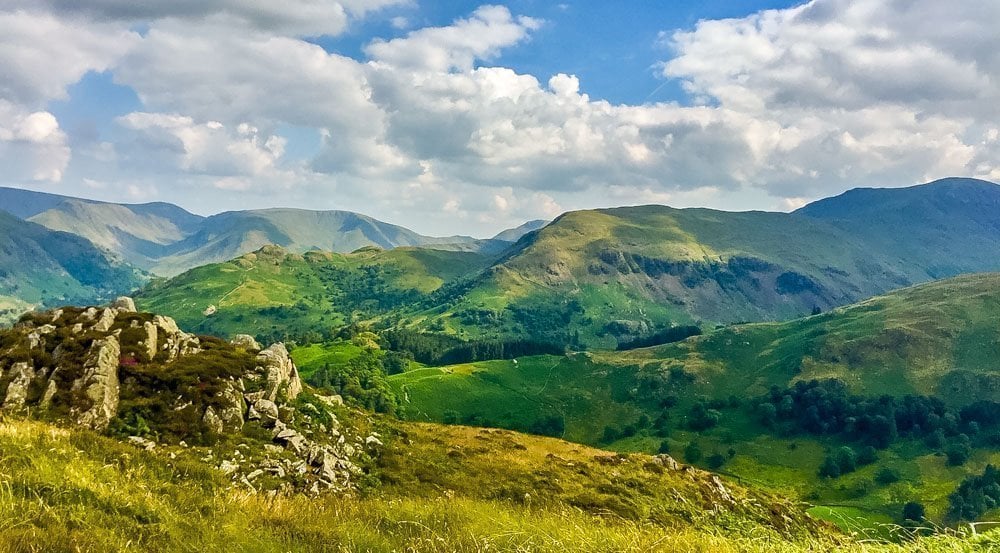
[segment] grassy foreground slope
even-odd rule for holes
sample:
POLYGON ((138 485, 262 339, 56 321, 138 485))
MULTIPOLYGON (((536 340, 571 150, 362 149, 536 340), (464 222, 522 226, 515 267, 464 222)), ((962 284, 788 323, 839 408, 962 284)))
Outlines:
POLYGON ((924 284, 819 315, 787 322, 733 326, 671 345, 628 351, 547 356, 419 369, 389 377, 403 403, 403 413, 410 419, 472 423, 557 434, 570 440, 623 450, 652 452, 662 449, 683 457, 689 444, 697 443, 703 464, 714 454, 721 455, 722 470, 768 487, 833 508, 829 518, 858 518, 861 526, 898 519, 903 503, 918 499, 927 504, 929 516, 941 521, 948 506, 948 496, 962 479, 1000 461, 988 434, 974 439, 967 462, 952 466, 944 452, 962 429, 956 429, 940 445, 926 446, 922 436, 903 437, 878 453, 876 462, 836 479, 821 478, 817 471, 827 455, 841 447, 863 445, 839 435, 817 435, 761 424, 758 407, 773 385, 784 391, 809 380, 838 379, 850 393, 868 397, 913 395, 937 398, 956 416, 960 407, 982 400, 999 402, 996 368, 1000 353, 1000 275, 984 273, 924 284), (695 420, 697 405, 712 407, 719 419, 705 428, 695 420), (899 481, 880 484, 874 479, 883 468, 898 473, 899 481))
MULTIPOLYGON (((161 447, 151 453, 86 431, 65 429, 42 423, 7 419, 0 424, 0 551, 488 551, 797 551, 849 542, 802 515, 796 505, 728 483, 721 487, 701 471, 669 471, 638 458, 619 458, 580 446, 501 431, 421 425, 404 425, 381 461, 381 485, 355 496, 264 495, 232 483, 199 457, 210 453, 201 448, 161 447), (595 455, 608 461, 595 463, 595 455)), ((958 551, 972 543, 939 541, 958 551)))

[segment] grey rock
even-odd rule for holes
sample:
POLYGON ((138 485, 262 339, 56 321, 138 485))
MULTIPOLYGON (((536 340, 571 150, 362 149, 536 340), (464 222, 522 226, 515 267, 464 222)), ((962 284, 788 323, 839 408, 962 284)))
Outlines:
POLYGON ((290 400, 295 398, 302 390, 302 384, 296 367, 291 359, 285 346, 281 343, 276 343, 258 353, 257 360, 261 371, 265 376, 267 380, 265 389, 267 393, 266 398, 275 402, 280 391, 284 390, 286 399, 290 400))
POLYGON ((231 341, 232 345, 250 351, 260 351, 262 348, 255 338, 246 334, 238 334, 231 341))
POLYGON ((157 326, 151 322, 147 321, 142 325, 146 334, 143 344, 145 347, 147 356, 151 360, 155 357, 158 351, 158 333, 157 326))
POLYGON ((102 312, 100 317, 93 327, 93 330, 100 332, 108 332, 115 321, 115 312, 109 308, 105 308, 102 312))
POLYGON ((124 296, 120 296, 110 304, 111 308, 116 310, 121 313, 135 313, 137 310, 134 301, 131 297, 124 296))
POLYGON ((222 434, 224 430, 224 426, 223 421, 212 406, 207 407, 203 416, 202 420, 208 430, 216 434, 222 434))
POLYGON ((130 444, 134 445, 147 451, 151 451, 155 449, 156 443, 152 441, 139 436, 129 436, 127 440, 130 444))
POLYGON ((279 413, 277 405, 273 401, 266 399, 257 400, 252 407, 259 415, 261 421, 261 425, 267 428, 273 427, 279 419, 279 413))
POLYGON ((3 402, 3 410, 19 410, 24 407, 27 399, 29 385, 36 375, 34 368, 26 362, 18 362, 13 365, 10 372, 11 380, 7 388, 6 397, 3 402))
POLYGON ((365 440, 365 446, 369 448, 375 448, 382 447, 383 443, 375 436, 368 436, 365 440))
POLYGON ((57 368, 50 376, 46 388, 40 401, 39 406, 42 410, 46 410, 50 408, 55 395, 57 393, 58 389, 55 378, 54 378, 59 369, 57 368))
POLYGON ((74 390, 82 390, 85 396, 90 402, 90 407, 76 416, 78 424, 97 430, 104 430, 117 413, 119 390, 118 368, 120 353, 119 341, 112 335, 104 339, 95 340, 91 346, 84 363, 83 374, 73 385, 74 390))

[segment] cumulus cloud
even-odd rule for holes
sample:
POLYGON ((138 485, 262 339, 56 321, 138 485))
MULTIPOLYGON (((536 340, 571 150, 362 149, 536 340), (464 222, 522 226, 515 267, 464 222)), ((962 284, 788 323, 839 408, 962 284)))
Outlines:
POLYGON ((243 26, 262 31, 299 36, 338 35, 345 31, 350 17, 360 18, 370 12, 394 5, 407 4, 410 0, 304 0, 293 2, 275 2, 271 0, 173 0, 162 2, 147 2, 131 0, 90 0, 83 2, 76 0, 11 0, 12 4, 25 8, 47 7, 57 13, 81 15, 97 20, 120 20, 128 22, 144 22, 162 20, 203 23, 208 22, 230 26, 243 26))
POLYGON ((471 70, 476 60, 491 60, 498 56, 502 48, 514 45, 527 39, 529 32, 538 28, 542 22, 534 18, 523 16, 514 17, 505 6, 483 6, 474 11, 469 19, 460 19, 450 26, 420 29, 412 32, 405 37, 388 41, 376 40, 365 48, 366 53, 373 59, 397 68, 434 71, 471 70))
POLYGON ((764 125, 767 133, 756 140, 759 162, 753 179, 776 195, 792 200, 797 195, 813 197, 852 185, 910 183, 953 174, 990 175, 1000 158, 987 155, 975 142, 984 132, 981 122, 995 120, 1000 109, 1000 91, 995 76, 1000 64, 997 36, 989 27, 1000 15, 1000 3, 979 1, 944 4, 926 0, 901 2, 818 0, 791 9, 765 11, 745 18, 700 22, 694 30, 674 32, 667 40, 678 55, 662 65, 664 76, 682 79, 688 92, 708 105, 738 112, 764 125))
POLYGON ((810 199, 855 186, 908 184, 952 174, 1000 178, 1000 132, 995 125, 1000 107, 1000 41, 989 25, 1000 18, 1000 4, 983 0, 952 5, 928 0, 818 0, 789 9, 765 11, 741 18, 701 21, 693 28, 661 34, 670 56, 657 67, 664 78, 681 81, 690 102, 619 106, 584 93, 587 85, 571 74, 528 76, 503 66, 503 50, 528 45, 544 22, 499 6, 483 6, 445 26, 415 28, 414 19, 387 12, 387 24, 414 29, 395 39, 370 41, 361 60, 327 51, 301 37, 342 34, 352 20, 404 2, 399 0, 311 0, 290 4, 228 0, 160 2, 39 0, 10 0, 24 10, 0 14, 0 124, 0 161, 17 156, 19 178, 57 180, 77 168, 81 179, 150 196, 161 190, 216 191, 220 209, 275 204, 275 190, 284 204, 357 210, 436 232, 478 231, 482 236, 531 218, 552 218, 564 209, 638 203, 791 209, 810 199), (64 133, 45 105, 88 71, 109 71, 115 82, 136 91, 142 110, 119 118, 116 134, 70 155, 64 133), (305 154, 285 134, 289 127, 307 130, 319 139, 305 154))

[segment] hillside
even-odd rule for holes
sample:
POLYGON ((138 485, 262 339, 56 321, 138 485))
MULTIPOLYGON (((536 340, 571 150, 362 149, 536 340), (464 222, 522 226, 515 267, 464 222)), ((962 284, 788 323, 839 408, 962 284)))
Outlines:
POLYGON ((455 332, 524 335, 550 334, 552 340, 607 348, 675 324, 783 320, 843 305, 911 284, 963 273, 1000 269, 1000 229, 993 216, 1000 205, 1000 185, 968 179, 951 179, 905 189, 860 190, 819 202, 792 214, 759 212, 734 213, 702 209, 674 209, 661 205, 569 212, 517 244, 516 248, 460 295, 450 298, 433 321, 455 332), (486 317, 496 322, 484 329, 479 322, 486 317), (572 327, 571 335, 553 330, 572 327))
POLYGON ((101 300, 132 290, 143 282, 142 275, 130 267, 119 262, 80 237, 66 233, 52 231, 34 223, 23 221, 5 212, 0 212, 0 234, 5 238, 0 247, 0 323, 9 322, 34 305, 52 305, 70 302, 89 302, 101 300))
POLYGON ((69 307, 26 315, 14 329, 0 331, 0 466, 4 484, 0 499, 0 551, 169 550, 193 548, 210 551, 358 550, 527 549, 593 551, 596 543, 610 552, 666 543, 683 550, 699 548, 707 541, 725 549, 801 549, 844 540, 832 528, 809 518, 798 504, 675 462, 669 456, 617 455, 553 439, 526 436, 506 431, 405 423, 350 407, 353 397, 327 396, 303 386, 282 344, 264 348, 245 335, 231 342, 184 333, 168 317, 136 311, 129 298, 120 298, 108 307, 69 307))
POLYGON ((964 276, 916 286, 822 314, 783 323, 763 323, 728 327, 675 344, 623 352, 599 352, 526 358, 411 370, 388 379, 400 397, 405 418, 478 424, 549 433, 574 441, 626 451, 667 451, 684 457, 692 443, 698 444, 700 463, 717 463, 726 473, 827 506, 820 514, 850 526, 868 527, 897 519, 902 503, 919 497, 935 520, 947 519, 950 495, 963 479, 1000 460, 995 444, 999 420, 988 414, 1000 406, 995 370, 1000 348, 1000 274, 964 276), (877 446, 876 461, 840 478, 822 478, 817 473, 825 458, 845 446, 858 452, 871 443, 877 446), (883 433, 851 426, 873 411, 893 422, 883 433), (805 402, 828 397, 812 415, 808 403, 783 405, 786 396, 805 402), (896 475, 896 483, 875 481, 883 470, 896 475), (813 388, 810 381, 836 381, 813 388))
POLYGON ((137 303, 145 309, 168 313, 186 327, 201 332, 230 337, 249 327, 260 338, 302 337, 314 339, 326 338, 347 324, 397 311, 413 311, 443 285, 454 282, 487 266, 490 259, 476 253, 409 248, 386 250, 366 248, 347 254, 310 252, 300 255, 275 246, 268 246, 228 262, 198 267, 168 281, 154 284, 137 296, 137 303))
POLYGON ((965 178, 950 178, 912 187, 880 189, 855 189, 838 196, 818 201, 799 209, 794 213, 826 221, 841 229, 863 237, 881 251, 891 251, 903 259, 918 261, 925 269, 928 278, 941 278, 962 273, 994 269, 1000 234, 1000 220, 995 216, 1000 210, 1000 187, 990 182, 965 178))

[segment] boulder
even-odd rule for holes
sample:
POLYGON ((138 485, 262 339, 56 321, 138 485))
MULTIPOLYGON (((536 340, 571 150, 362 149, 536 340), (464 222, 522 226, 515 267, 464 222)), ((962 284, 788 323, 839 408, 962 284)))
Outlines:
POLYGON ((276 343, 258 353, 257 361, 260 366, 258 371, 265 375, 267 381, 265 387, 267 400, 275 401, 279 394, 283 390, 285 395, 284 399, 290 400, 295 398, 302 390, 302 384, 296 367, 292 361, 283 343, 276 343))
POLYGON ((279 413, 277 405, 273 401, 266 399, 260 399, 255 402, 252 407, 252 410, 256 412, 259 417, 262 426, 266 428, 273 427, 279 419, 279 413))
POLYGON ((115 321, 115 312, 109 308, 107 308, 102 311, 99 319, 92 328, 94 331, 101 332, 108 332, 115 321))
POLYGON ((243 385, 241 380, 234 381, 227 381, 223 389, 220 394, 221 403, 218 409, 217 414, 221 421, 225 431, 230 432, 239 432, 243 427, 245 410, 246 411, 242 389, 243 385))
POLYGON ((222 434, 224 430, 224 425, 222 419, 216 414, 215 410, 212 406, 208 406, 205 411, 202 420, 208 430, 216 434, 222 434))
POLYGON ((95 430, 104 430, 117 413, 119 397, 119 387, 118 370, 120 354, 120 344, 113 335, 93 342, 84 362, 83 375, 73 383, 73 389, 81 391, 90 404, 85 410, 77 411, 77 423, 95 430))
POLYGON ((135 313, 137 310, 134 301, 131 297, 124 296, 120 296, 110 304, 110 307, 121 313, 135 313))
POLYGON ((143 342, 149 360, 152 360, 158 352, 157 345, 158 347, 158 333, 157 326, 151 322, 146 321, 143 325, 144 330, 146 334, 146 337, 143 342))
POLYGON ((36 375, 34 368, 26 362, 19 362, 14 364, 10 372, 11 380, 7 388, 6 397, 2 404, 4 410, 21 410, 25 405, 28 394, 28 387, 36 375))
POLYGON ((238 334, 231 341, 232 345, 248 351, 259 351, 262 349, 260 345, 253 336, 245 334, 238 334))

